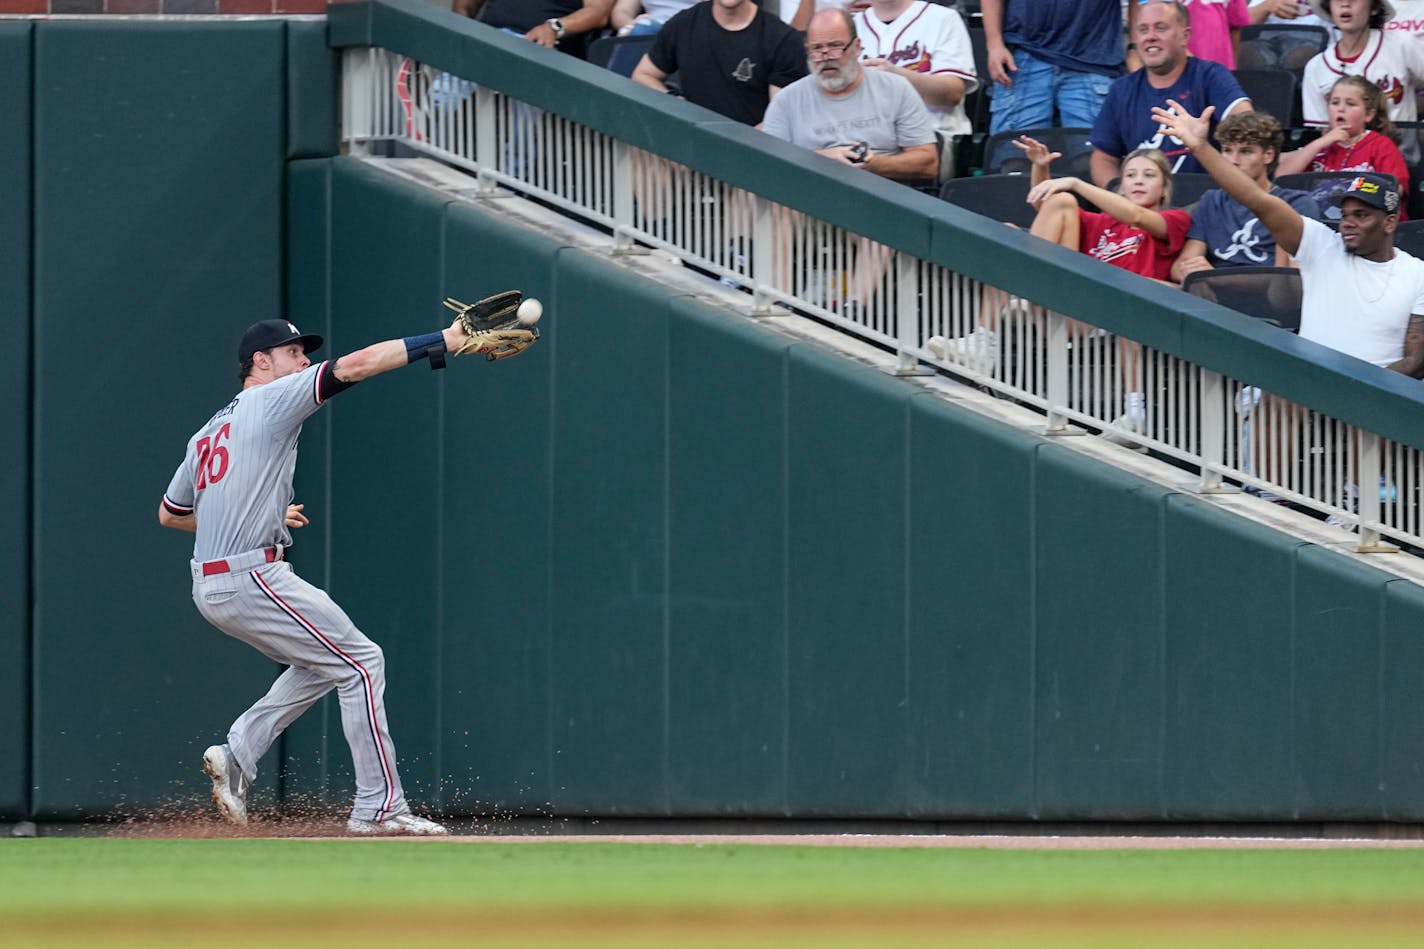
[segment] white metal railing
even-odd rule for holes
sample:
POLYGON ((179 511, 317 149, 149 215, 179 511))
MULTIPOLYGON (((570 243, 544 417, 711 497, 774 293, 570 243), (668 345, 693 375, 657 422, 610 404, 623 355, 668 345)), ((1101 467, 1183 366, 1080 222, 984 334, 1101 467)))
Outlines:
POLYGON ((471 172, 478 192, 512 189, 608 230, 614 253, 658 248, 750 292, 752 312, 771 313, 774 304, 786 305, 895 352, 895 371, 908 373, 930 363, 1044 413, 1048 435, 1099 429, 1108 439, 1172 459, 1197 476, 1201 491, 1245 490, 1309 509, 1358 534, 1357 550, 1394 550, 1384 539, 1424 547, 1420 517, 1421 453, 1198 365, 1095 328, 1086 314, 1062 314, 894 249, 504 95, 379 48, 345 50, 342 140, 352 153, 366 153, 379 143, 395 143, 471 172), (1127 412, 1132 393, 1140 394, 1140 415, 1127 412))

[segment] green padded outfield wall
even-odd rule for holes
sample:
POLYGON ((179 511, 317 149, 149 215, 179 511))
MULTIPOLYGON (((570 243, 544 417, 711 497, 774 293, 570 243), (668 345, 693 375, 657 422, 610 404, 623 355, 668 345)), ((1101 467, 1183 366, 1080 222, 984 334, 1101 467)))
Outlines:
MULTIPOLYGON (((232 21, 127 21, 103 20, 33 21, 33 112, 34 410, 32 563, 34 571, 32 807, 41 819, 131 812, 195 798, 206 783, 194 765, 206 744, 222 737, 234 714, 268 685, 277 667, 205 626, 189 600, 191 537, 157 527, 155 509, 189 434, 235 390, 235 342, 246 323, 284 311, 284 160, 292 154, 317 154, 335 124, 329 51, 315 22, 289 26, 280 19, 232 21), (329 74, 320 82, 286 67, 292 49, 302 50, 329 74), (289 143, 288 115, 305 115, 311 134, 289 143)), ((5 322, 7 340, 27 321, 5 322)), ((18 69, 7 54, 0 69, 18 69)))
MULTIPOLYGON (((599 258, 349 160, 301 163, 302 200, 331 202, 299 220, 330 219, 330 302, 338 348, 411 330, 410 302, 459 292, 471 296, 516 284, 548 301, 547 338, 525 358, 378 379, 331 406, 331 591, 389 652, 392 721, 415 797, 449 813, 1210 820, 1420 819, 1420 589, 1089 460, 1051 441, 1008 430, 888 376, 659 289, 599 258), (474 429, 453 406, 497 405, 508 417, 496 430, 474 429), (522 505, 493 511, 470 486, 494 479, 522 505), (368 466, 369 445, 382 445, 384 464, 368 466)), ((325 722, 325 747, 343 758, 332 721, 325 722)))
MULTIPOLYGON (((642 280, 604 258, 421 189, 353 159, 330 159, 334 61, 308 23, 31 21, 0 32, 1 68, 21 89, 0 110, 22 133, 0 139, 0 234, 28 249, 0 270, 6 342, 33 350, 33 376, 10 379, 0 433, 31 453, 0 485, 0 525, 12 534, 0 676, 30 661, 31 678, 0 679, 0 750, 29 748, 29 766, 0 772, 0 814, 60 819, 204 805, 197 756, 274 676, 275 667, 206 627, 188 602, 187 537, 158 529, 153 513, 185 438, 232 390, 232 344, 246 321, 283 310, 329 340, 326 355, 445 323, 439 300, 519 286, 549 303, 544 342, 506 364, 464 359, 442 374, 418 367, 355 387, 308 423, 296 487, 313 518, 292 558, 388 650, 391 722, 412 799, 445 814, 904 817, 934 819, 1424 820, 1423 590, 1347 558, 1273 533, 932 397, 922 389, 642 280), (82 349, 70 328, 97 305, 123 317, 86 327, 82 349), (475 425, 469 406, 489 406, 499 425, 475 425)), ((297 724, 265 764, 255 807, 284 799, 338 808, 349 796, 349 761, 331 699, 297 724)))
POLYGON ((0 22, 0 90, 7 91, 0 98, 0 346, 8 355, 6 372, 0 374, 0 450, 0 537, 7 541, 0 544, 0 763, 0 820, 26 815, 28 808, 28 768, 16 766, 29 761, 30 645, 29 545, 30 469, 28 464, 31 420, 30 331, 31 256, 29 242, 31 195, 31 94, 32 30, 29 22, 0 22))

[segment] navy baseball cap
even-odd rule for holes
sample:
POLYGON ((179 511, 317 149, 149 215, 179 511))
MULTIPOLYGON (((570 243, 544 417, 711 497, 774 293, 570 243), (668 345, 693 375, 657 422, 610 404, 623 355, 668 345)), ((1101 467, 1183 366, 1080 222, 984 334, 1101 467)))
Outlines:
POLYGON ((294 342, 300 342, 305 353, 309 354, 321 346, 324 340, 320 335, 302 334, 294 324, 284 319, 270 319, 255 323, 246 330, 239 345, 238 354, 238 364, 244 363, 257 352, 294 342))
POLYGON ((1341 205, 1345 199, 1355 199, 1389 214, 1398 214, 1400 204, 1400 197, 1396 178, 1391 175, 1372 173, 1363 173, 1351 179, 1344 189, 1332 193, 1329 198, 1330 203, 1337 206, 1341 205))

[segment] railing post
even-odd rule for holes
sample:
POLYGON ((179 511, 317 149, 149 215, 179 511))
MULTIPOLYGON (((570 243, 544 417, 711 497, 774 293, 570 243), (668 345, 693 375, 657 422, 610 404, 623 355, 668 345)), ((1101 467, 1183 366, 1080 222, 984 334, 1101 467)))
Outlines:
POLYGON ((498 163, 499 143, 497 139, 497 106, 495 90, 481 84, 475 90, 475 136, 474 159, 477 169, 477 192, 485 194, 494 192, 497 188, 496 172, 498 163))
POLYGON ((916 354, 922 346, 920 323, 920 311, 917 279, 919 268, 917 259, 911 255, 898 251, 892 251, 895 261, 895 283, 896 289, 893 316, 896 322, 897 353, 893 373, 898 376, 931 375, 933 371, 921 366, 916 354))
MULTIPOLYGON (((775 261, 776 253, 775 243, 777 239, 772 203, 764 197, 746 192, 752 203, 752 231, 750 269, 749 277, 753 296, 752 314, 759 316, 767 316, 782 312, 775 309, 768 290, 776 286, 775 261)), ((783 256, 788 256, 790 251, 783 249, 783 256)))
POLYGON ((1359 446, 1358 455, 1356 498, 1357 512, 1359 519, 1359 541, 1355 551, 1365 553, 1397 552, 1399 548, 1381 540, 1381 495, 1387 488, 1381 476, 1382 437, 1359 429, 1355 434, 1359 446))
POLYGON ((1045 337, 1047 418, 1043 434, 1050 435, 1070 434, 1073 430, 1062 410, 1068 406, 1069 394, 1068 368, 1069 320, 1061 314, 1045 309, 1046 330, 1045 337))
POLYGON ((343 56, 343 125, 342 132, 349 154, 361 156, 369 153, 368 140, 372 133, 373 100, 375 83, 372 77, 375 73, 374 60, 381 52, 373 47, 347 49, 343 56))
POLYGON ((614 243, 612 252, 616 255, 632 253, 634 249, 633 229, 634 225, 635 203, 634 195, 633 150, 626 142, 614 140, 612 152, 612 186, 611 205, 614 243))
POLYGON ((1197 489, 1199 493, 1220 493, 1229 490, 1223 486, 1222 470, 1225 458, 1226 440, 1226 419, 1228 415, 1225 380, 1221 374, 1199 366, 1200 380, 1198 414, 1200 437, 1200 479, 1197 489))

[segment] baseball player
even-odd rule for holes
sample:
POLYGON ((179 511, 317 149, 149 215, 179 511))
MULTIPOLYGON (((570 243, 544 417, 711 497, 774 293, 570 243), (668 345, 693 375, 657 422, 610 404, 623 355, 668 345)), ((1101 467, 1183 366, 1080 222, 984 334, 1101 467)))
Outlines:
POLYGON ((213 782, 213 799, 223 817, 233 824, 246 824, 246 791, 257 776, 257 764, 284 729, 333 687, 338 693, 344 730, 353 758, 357 792, 346 828, 355 835, 444 835, 447 828, 411 813, 402 790, 384 707, 384 658, 381 648, 363 634, 325 592, 298 577, 284 558, 293 530, 308 523, 300 505, 292 503, 297 444, 304 420, 335 395, 365 379, 425 358, 440 368, 447 352, 497 352, 501 341, 529 342, 530 332, 516 330, 497 339, 485 333, 471 333, 463 315, 441 332, 377 343, 334 360, 312 364, 307 356, 323 342, 281 318, 254 323, 243 335, 238 350, 240 391, 193 435, 158 508, 160 525, 196 533, 191 570, 195 605, 209 623, 288 667, 265 695, 232 724, 225 743, 206 749, 202 766, 213 782))

